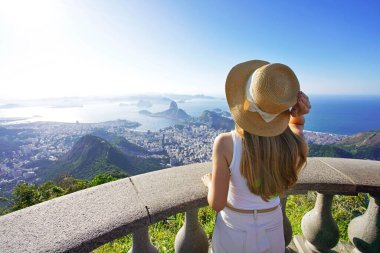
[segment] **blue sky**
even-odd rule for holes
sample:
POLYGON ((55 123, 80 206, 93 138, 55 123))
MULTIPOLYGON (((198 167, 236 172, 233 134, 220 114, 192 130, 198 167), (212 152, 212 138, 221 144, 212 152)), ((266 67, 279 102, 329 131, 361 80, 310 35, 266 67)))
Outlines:
POLYGON ((225 79, 230 68, 241 61, 259 59, 287 64, 295 71, 305 92, 311 94, 365 94, 380 95, 380 4, 375 1, 180 1, 84 1, 77 0, 65 1, 44 0, 24 1, 0 1, 0 83, 2 90, 0 98, 29 98, 71 96, 106 96, 148 92, 185 93, 223 96, 225 79))

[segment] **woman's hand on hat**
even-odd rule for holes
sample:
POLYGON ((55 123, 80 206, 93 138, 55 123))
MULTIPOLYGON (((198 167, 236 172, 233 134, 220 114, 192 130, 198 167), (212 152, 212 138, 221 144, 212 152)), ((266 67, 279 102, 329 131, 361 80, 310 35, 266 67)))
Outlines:
POLYGON ((297 103, 292 107, 291 112, 291 116, 294 117, 298 117, 306 114, 310 112, 311 106, 308 96, 301 91, 297 94, 297 103))
POLYGON ((203 175, 201 179, 205 186, 208 187, 209 187, 209 186, 211 182, 211 173, 206 173, 208 174, 203 175))

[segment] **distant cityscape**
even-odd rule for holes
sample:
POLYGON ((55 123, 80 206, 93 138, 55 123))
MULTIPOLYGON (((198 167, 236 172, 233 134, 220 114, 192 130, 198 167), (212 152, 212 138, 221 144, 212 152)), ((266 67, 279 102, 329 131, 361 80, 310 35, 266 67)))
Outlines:
MULTIPOLYGON (((105 133, 123 137, 130 142, 144 148, 151 153, 164 154, 168 156, 170 162, 167 166, 175 166, 194 163, 210 161, 212 154, 212 144, 216 136, 226 130, 218 130, 203 124, 192 124, 178 125, 162 129, 158 131, 137 131, 133 129, 137 123, 124 120, 118 120, 101 123, 69 123, 47 122, 39 122, 23 124, 9 125, 1 128, 2 133, 0 139, 3 141, 14 143, 18 147, 13 150, 3 150, 0 154, 0 192, 4 186, 15 185, 18 181, 39 182, 36 172, 39 168, 34 166, 30 168, 29 164, 34 161, 45 160, 55 161, 70 150, 76 141, 81 137, 87 134, 105 133)), ((348 136, 332 134, 305 131, 305 136, 309 142, 319 144, 331 144, 342 140, 348 136)))
POLYGON ((342 141, 348 138, 350 136, 346 135, 343 135, 327 133, 317 132, 310 131, 304 130, 304 135, 309 144, 310 143, 322 145, 334 144, 338 142, 342 141))

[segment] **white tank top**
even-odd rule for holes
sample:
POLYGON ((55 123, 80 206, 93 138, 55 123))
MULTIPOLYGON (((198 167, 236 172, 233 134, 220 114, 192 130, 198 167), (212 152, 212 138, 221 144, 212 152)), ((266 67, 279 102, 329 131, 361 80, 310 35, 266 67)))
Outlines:
POLYGON ((280 199, 278 196, 272 198, 267 202, 263 200, 260 196, 251 193, 246 183, 246 179, 241 175, 240 170, 240 164, 242 153, 242 137, 235 131, 231 131, 233 140, 233 157, 229 168, 230 170, 230 178, 228 194, 227 200, 229 204, 236 208, 241 209, 249 210, 262 209, 266 209, 271 208, 280 204, 280 199))

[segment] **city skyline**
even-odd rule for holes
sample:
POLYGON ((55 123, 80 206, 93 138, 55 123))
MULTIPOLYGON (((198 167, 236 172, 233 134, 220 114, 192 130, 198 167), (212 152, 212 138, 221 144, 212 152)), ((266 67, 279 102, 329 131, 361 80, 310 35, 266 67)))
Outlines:
POLYGON ((380 65, 380 4, 374 1, 364 3, 353 1, 283 2, 269 1, 265 2, 241 1, 235 4, 227 2, 179 1, 127 1, 41 1, 0 1, 0 81, 2 89, 0 99, 35 99, 43 97, 69 97, 108 96, 150 93, 201 94, 223 97, 224 93, 224 83, 228 72, 233 65, 246 60, 259 59, 287 64, 295 71, 305 92, 309 94, 380 95, 380 78, 376 71, 380 65))

